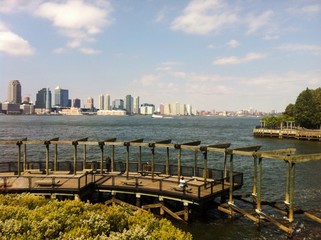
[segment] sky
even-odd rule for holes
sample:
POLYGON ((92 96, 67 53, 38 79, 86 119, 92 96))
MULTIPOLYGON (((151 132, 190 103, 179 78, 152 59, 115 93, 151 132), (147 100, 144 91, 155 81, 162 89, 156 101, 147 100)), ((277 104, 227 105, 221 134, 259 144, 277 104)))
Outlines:
POLYGON ((43 88, 49 88, 53 91, 56 86, 69 90, 70 99, 79 98, 83 104, 86 98, 93 97, 97 107, 99 94, 110 94, 112 99, 123 98, 128 94, 140 97, 140 102, 154 104, 179 102, 189 104, 198 110, 234 111, 251 108, 267 112, 274 110, 282 113, 289 103, 295 103, 297 97, 305 88, 315 89, 321 86, 321 0, 315 0, 178 0, 51 0, 0 0, 0 101, 6 101, 9 80, 18 79, 22 86, 22 95, 35 101, 36 93, 43 88))

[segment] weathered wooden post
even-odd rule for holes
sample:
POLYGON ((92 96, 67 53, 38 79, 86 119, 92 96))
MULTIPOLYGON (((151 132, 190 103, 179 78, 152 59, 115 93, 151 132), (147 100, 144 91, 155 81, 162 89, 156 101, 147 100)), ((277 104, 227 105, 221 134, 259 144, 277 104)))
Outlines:
POLYGON ((292 223, 294 219, 294 195, 295 177, 295 163, 291 162, 290 165, 291 172, 290 175, 290 192, 289 201, 290 199, 289 206, 289 222, 292 223))
POLYGON ((233 154, 231 151, 230 158, 230 163, 229 161, 230 166, 229 173, 229 179, 230 177, 229 181, 230 185, 229 190, 229 204, 233 204, 233 188, 234 184, 233 173, 233 154))
POLYGON ((194 153, 194 176, 197 176, 197 172, 198 160, 198 150, 195 150, 194 153))
POLYGON ((169 147, 167 147, 166 150, 166 162, 165 165, 166 163, 165 169, 166 167, 166 175, 169 175, 169 147))
POLYGON ((257 209, 256 207, 257 212, 261 212, 261 196, 262 180, 262 162, 263 164, 262 159, 263 158, 259 157, 258 169, 257 184, 257 209))
POLYGON ((130 143, 128 142, 127 142, 123 144, 126 146, 126 176, 127 180, 129 176, 129 153, 130 155, 129 150, 130 143))
POLYGON ((206 187, 207 180, 208 166, 208 160, 207 158, 208 154, 207 149, 203 152, 204 158, 204 169, 203 176, 205 184, 206 187))
POLYGON ((140 208, 141 206, 141 194, 137 193, 136 194, 136 206, 140 208))
POLYGON ((114 170, 114 166, 115 156, 115 145, 112 145, 112 149, 111 160, 111 172, 115 171, 114 170))
POLYGON ((24 161, 23 166, 24 164, 23 168, 25 172, 27 169, 27 148, 25 143, 24 145, 24 161))
POLYGON ((50 141, 45 141, 45 143, 44 143, 46 147, 46 175, 49 175, 49 149, 50 141))
POLYGON ((78 143, 77 141, 73 141, 72 144, 74 147, 74 161, 73 166, 74 164, 73 173, 75 176, 77 172, 77 147, 78 143))
POLYGON ((227 153, 225 149, 224 154, 224 159, 223 174, 223 178, 226 178, 227 176, 227 153))
POLYGON ((141 170, 142 166, 142 148, 143 147, 139 146, 139 150, 138 163, 138 171, 142 171, 142 168, 141 170))
POLYGON ((22 141, 17 141, 16 144, 18 147, 18 160, 17 173, 19 177, 21 174, 21 147, 22 141))
POLYGON ((286 188, 285 199, 285 203, 287 206, 290 202, 290 184, 291 168, 291 163, 288 161, 286 161, 287 166, 286 173, 286 188))
POLYGON ((103 174, 103 168, 104 154, 104 144, 105 146, 104 142, 99 142, 99 146, 101 151, 100 168, 100 173, 103 174))
POLYGON ((154 164, 155 160, 155 143, 150 143, 149 145, 152 155, 151 166, 152 176, 152 180, 154 180, 154 166, 155 162, 154 164))
POLYGON ((165 162, 166 161, 165 163, 166 167, 165 165, 166 171, 166 175, 169 175, 169 147, 167 147, 166 150, 166 158, 165 162))
POLYGON ((252 197, 254 197, 256 200, 257 194, 257 156, 254 156, 253 161, 254 162, 253 167, 254 165, 253 174, 253 182, 252 197))
POLYGON ((58 161, 58 148, 57 144, 54 144, 54 148, 55 146, 54 151, 54 164, 53 168, 55 168, 52 170, 57 171, 57 167, 58 163, 57 165, 58 161))
POLYGON ((87 146, 88 145, 84 144, 83 153, 83 171, 86 167, 87 157, 87 146))
POLYGON ((178 167, 177 165, 178 170, 177 168, 178 181, 180 181, 181 175, 181 145, 177 144, 176 143, 175 148, 178 149, 178 167))

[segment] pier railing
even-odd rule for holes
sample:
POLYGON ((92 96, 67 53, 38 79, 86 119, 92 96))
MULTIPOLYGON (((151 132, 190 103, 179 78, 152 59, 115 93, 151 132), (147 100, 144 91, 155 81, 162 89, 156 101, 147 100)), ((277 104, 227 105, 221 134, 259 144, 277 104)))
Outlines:
MULTIPOLYGON (((2 157, 1 169, 9 172, 1 172, 0 184, 3 189, 18 186, 19 181, 27 181, 27 189, 48 186, 52 189, 61 189, 68 188, 68 182, 78 190, 92 182, 96 183, 98 188, 112 192, 114 188, 126 190, 131 194, 136 193, 137 188, 144 192, 152 191, 155 196, 160 192, 170 196, 174 193, 173 186, 178 184, 182 175, 189 181, 187 185, 193 190, 191 194, 187 189, 180 193, 175 193, 177 201, 187 201, 190 193, 192 199, 197 191, 196 199, 210 197, 211 200, 218 195, 210 195, 214 192, 219 193, 223 188, 225 192, 220 196, 228 197, 228 201, 220 206, 219 210, 231 215, 238 213, 259 224, 262 218, 274 224, 291 236, 294 230, 294 219, 295 207, 294 203, 295 169, 296 165, 311 161, 321 161, 321 153, 300 155, 295 154, 296 149, 284 149, 264 151, 259 151, 261 146, 252 146, 237 148, 230 148, 230 144, 226 143, 201 146, 200 141, 196 141, 174 144, 169 140, 145 143, 142 138, 124 142, 117 142, 115 138, 98 141, 88 141, 88 137, 72 141, 62 141, 57 138, 44 141, 30 141, 26 139, 14 140, 0 140, 0 146, 9 145, 16 148, 18 154, 10 161, 15 163, 4 163, 5 157, 2 157), (263 161, 275 160, 285 162, 285 199, 286 217, 287 225, 262 210, 263 202, 262 198, 263 166, 263 161), (249 157, 253 162, 253 189, 251 195, 255 209, 250 212, 240 208, 234 202, 235 198, 233 194, 243 183, 243 175, 234 171, 234 165, 237 156, 249 157), (31 145, 35 145, 39 151, 41 145, 45 150, 45 158, 41 161, 33 161, 27 158, 27 147, 31 145), (68 164, 60 161, 58 157, 58 146, 71 147, 72 159, 68 164), (88 161, 87 156, 87 147, 94 147, 98 150, 97 161, 88 161), (211 161, 216 161, 222 163, 222 170, 218 171, 209 167, 211 161), (65 168, 69 170, 69 175, 60 176, 52 175, 65 168), (148 162, 143 158, 142 147, 149 153, 148 162), (116 158, 116 148, 124 155, 120 159, 116 158), (221 154, 221 158, 212 158, 213 153, 221 154), (189 156, 188 162, 184 157, 183 153, 188 152, 189 156), (161 159, 157 159, 156 153, 161 152, 161 159), (55 153, 49 154, 53 147, 55 153), (104 153, 108 146, 108 154, 104 153), (29 177, 28 172, 33 175, 29 177), (90 173, 85 172, 90 169, 90 173), (40 173, 39 177, 35 174, 40 173)), ((321 223, 321 219, 307 212, 306 216, 321 223)), ((113 203, 117 202, 116 197, 117 191, 114 191, 112 199, 113 203)), ((161 210, 167 209, 161 203, 161 210)), ((188 214, 188 209, 185 209, 184 214, 188 214)), ((139 194, 136 194, 138 204, 139 194)), ((119 194, 127 191, 118 191, 119 194)), ((163 196, 158 200, 162 201, 163 196)))

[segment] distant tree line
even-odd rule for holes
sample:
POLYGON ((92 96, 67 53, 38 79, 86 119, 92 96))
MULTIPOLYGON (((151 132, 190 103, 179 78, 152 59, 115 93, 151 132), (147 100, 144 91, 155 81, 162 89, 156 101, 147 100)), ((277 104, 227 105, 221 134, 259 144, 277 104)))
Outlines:
POLYGON ((283 114, 279 116, 270 116, 263 118, 266 127, 275 128, 280 127, 281 124, 287 121, 294 121, 296 125, 304 128, 313 129, 319 129, 321 125, 321 88, 314 89, 307 89, 301 92, 297 98, 295 104, 289 104, 286 108, 283 114))

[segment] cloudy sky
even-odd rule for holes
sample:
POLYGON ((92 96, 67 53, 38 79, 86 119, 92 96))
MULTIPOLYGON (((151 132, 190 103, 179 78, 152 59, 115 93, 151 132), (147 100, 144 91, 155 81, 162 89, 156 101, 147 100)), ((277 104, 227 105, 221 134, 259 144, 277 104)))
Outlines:
POLYGON ((313 89, 321 87, 321 0, 197 0, 190 1, 180 0, 50 0, 0 0, 0 101, 5 101, 7 97, 7 87, 9 80, 18 79, 21 83, 23 96, 29 96, 33 102, 37 91, 46 86, 53 90, 58 85, 69 90, 70 98, 79 98, 83 100, 90 96, 98 103, 98 94, 110 94, 112 99, 121 98, 128 94, 140 97, 141 101, 154 104, 176 102, 188 103, 200 110, 236 110, 252 108, 262 111, 283 111, 289 103, 294 103, 299 93, 307 87, 313 89))

